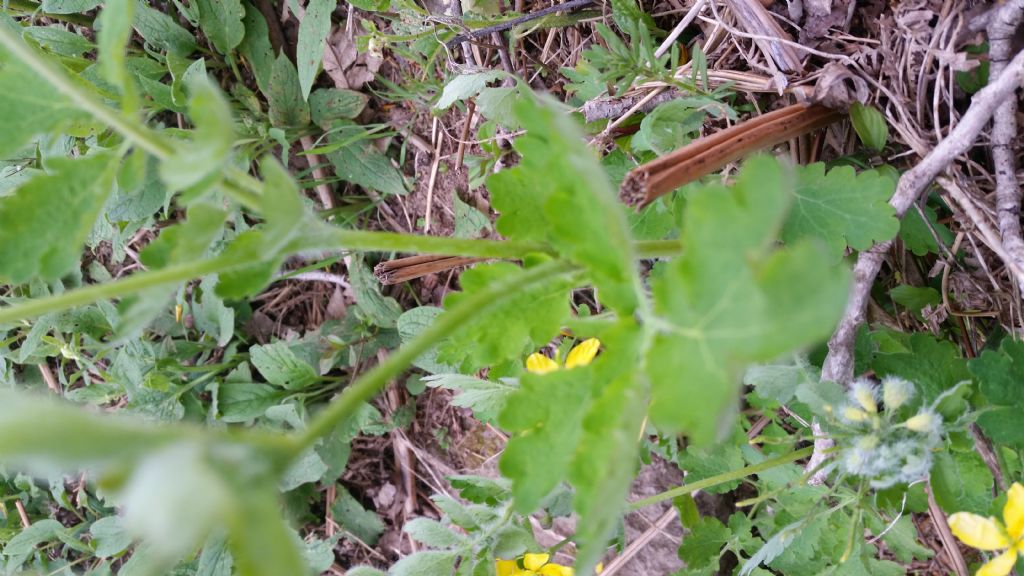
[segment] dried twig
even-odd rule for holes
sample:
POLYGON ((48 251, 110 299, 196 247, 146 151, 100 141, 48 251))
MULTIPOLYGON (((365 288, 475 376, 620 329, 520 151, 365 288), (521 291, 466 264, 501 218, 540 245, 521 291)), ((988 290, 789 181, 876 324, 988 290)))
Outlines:
MULTIPOLYGON (((1022 236, 1020 223, 1021 189, 1016 177, 1016 161, 1014 142, 1017 130, 1016 116, 1017 108, 1017 99, 1015 95, 1004 99, 994 113, 991 144, 996 183, 996 200, 999 228, 1003 244, 1014 262, 1017 273, 1024 267, 1024 240, 1022 236)), ((987 28, 989 41, 990 72, 994 78, 1002 73, 1012 53, 1013 37, 1024 15, 1024 1, 1017 0, 1005 3, 989 22, 987 28)), ((1018 288, 1024 293, 1024 276, 1017 275, 1018 288)))
POLYGON ((495 25, 482 28, 459 34, 444 44, 450 49, 465 41, 483 37, 487 37, 494 33, 508 30, 520 24, 531 21, 544 16, 560 12, 567 12, 592 5, 597 0, 571 0, 564 3, 555 5, 527 14, 517 17, 495 25))
MULTIPOLYGON (((894 208, 897 216, 901 217, 933 180, 959 156, 971 148, 980 132, 987 124, 1002 101, 1012 96, 1024 78, 1024 51, 1015 57, 998 77, 993 77, 987 86, 975 95, 971 105, 960 121, 941 142, 913 168, 902 175, 890 203, 894 208)), ((845 312, 828 344, 829 352, 823 364, 821 378, 846 384, 853 379, 855 333, 857 329, 864 321, 870 290, 891 244, 889 240, 859 254, 853 273, 853 283, 845 312)), ((832 446, 831 440, 820 438, 815 443, 815 450, 808 464, 808 470, 814 469, 826 458, 824 451, 832 446)), ((809 481, 819 484, 825 480, 823 476, 816 474, 809 481)), ((817 437, 822 432, 815 422, 811 427, 817 437)))
POLYGON ((962 555, 950 529, 945 515, 937 503, 930 485, 925 488, 928 496, 929 512, 930 517, 939 535, 945 550, 952 564, 957 576, 969 576, 969 571, 966 562, 962 555))

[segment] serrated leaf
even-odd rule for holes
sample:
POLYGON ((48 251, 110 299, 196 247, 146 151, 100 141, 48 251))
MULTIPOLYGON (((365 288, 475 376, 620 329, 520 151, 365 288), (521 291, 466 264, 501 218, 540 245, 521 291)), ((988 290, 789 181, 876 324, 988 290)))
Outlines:
POLYGON ((748 161, 731 190, 714 184, 694 191, 688 199, 680 241, 689 248, 683 256, 669 263, 652 282, 656 311, 664 318, 646 360, 653 390, 651 421, 668 429, 686 431, 697 444, 708 443, 728 427, 738 394, 739 377, 744 364, 768 360, 829 335, 841 313, 847 297, 848 271, 830 264, 830 258, 806 241, 779 251, 774 244, 775 232, 786 214, 788 180, 776 161, 761 157, 748 161), (693 406, 691 410, 681 410, 679 406, 693 406))
POLYGON ((787 404, 794 396, 798 387, 803 384, 816 382, 820 380, 820 370, 801 357, 795 362, 787 364, 773 364, 750 366, 743 378, 743 384, 755 387, 757 394, 763 398, 773 400, 781 404, 787 404))
MULTIPOLYGON (((727 441, 718 446, 702 448, 697 446, 688 446, 677 458, 679 468, 686 471, 687 483, 708 478, 743 467, 746 463, 743 457, 740 443, 727 441)), ((706 489, 708 493, 717 494, 725 493, 734 489, 739 485, 739 481, 725 483, 706 489)))
POLYGON ((333 88, 320 88, 309 94, 309 103, 313 122, 324 129, 328 129, 336 119, 353 119, 361 113, 367 102, 367 96, 357 91, 333 88))
MULTIPOLYGON (((570 313, 568 295, 571 285, 563 279, 557 278, 536 285, 502 301, 487 317, 476 318, 460 327, 458 331, 439 345, 438 361, 460 367, 462 372, 471 371, 512 358, 523 357, 529 348, 537 348, 557 334, 562 321, 570 313)), ((448 295, 445 299, 445 308, 452 308, 473 293, 484 289, 489 285, 523 273, 518 266, 508 263, 496 263, 477 266, 463 273, 460 279, 463 290, 448 295)))
POLYGON ((402 314, 401 307, 396 300, 390 297, 383 296, 380 291, 379 284, 361 258, 353 258, 349 267, 349 279, 359 308, 370 322, 382 328, 394 328, 400 315, 402 314))
POLYGON ((304 99, 308 96, 321 64, 327 39, 331 28, 331 15, 337 5, 337 0, 310 0, 306 7, 306 13, 299 26, 298 37, 296 48, 296 57, 301 94, 304 99))
POLYGON ((289 390, 300 390, 318 381, 319 376, 313 366, 299 358, 284 342, 277 342, 270 344, 250 347, 250 360, 253 365, 270 384, 289 390))
POLYGON ((99 213, 111 192, 116 171, 116 155, 102 152, 78 159, 55 157, 48 161, 50 172, 32 178, 11 195, 0 198, 0 277, 10 284, 20 284, 35 278, 55 280, 72 271, 78 263, 83 245, 99 213))
POLYGON ((631 314, 639 301, 640 286, 632 252, 632 241, 622 207, 610 186, 598 161, 584 144, 582 135, 570 118, 550 105, 541 105, 527 98, 517 103, 516 114, 527 133, 516 140, 515 146, 522 156, 520 165, 491 176, 487 181, 494 207, 501 213, 496 227, 503 235, 522 240, 545 239, 566 258, 585 267, 604 304, 616 309, 621 314, 631 314), (538 219, 538 206, 543 217, 538 219))
POLYGON ((786 550, 789 545, 799 537, 802 528, 808 523, 804 520, 800 520, 783 528, 777 532, 749 559, 744 563, 739 572, 740 576, 746 576, 750 574, 762 564, 766 564, 771 562, 786 550))
POLYGON ((973 452, 958 452, 945 451, 936 453, 931 473, 930 482, 935 498, 940 507, 948 514, 964 511, 988 516, 990 510, 991 500, 989 495, 994 482, 991 473, 979 455, 973 452))
POLYGON ((188 110, 195 127, 188 142, 176 144, 174 153, 160 164, 160 175, 170 190, 175 191, 193 187, 207 186, 222 177, 224 167, 234 143, 234 132, 230 107, 220 92, 203 73, 189 82, 190 96, 188 110))
POLYGON ((869 148, 877 152, 881 152, 887 143, 888 135, 888 126, 884 117, 880 111, 872 106, 867 106, 855 101, 850 107, 849 112, 851 122, 862 143, 869 148))
POLYGON ((489 230, 491 226, 489 218, 483 213, 461 200, 455 195, 453 199, 455 210, 455 228, 452 236, 459 238, 474 238, 479 236, 484 230, 489 230))
POLYGON ((245 34, 245 29, 242 22, 245 12, 240 0, 197 0, 195 5, 199 12, 199 24, 218 52, 226 55, 240 44, 245 34))
POLYGON ((384 523, 375 512, 366 510, 340 483, 337 487, 337 498, 332 509, 335 521, 339 523, 343 529, 351 533, 368 545, 374 546, 385 529, 384 523))
POLYGON ((271 71, 266 94, 269 106, 269 114, 271 122, 275 127, 285 128, 289 127, 294 128, 304 127, 310 123, 311 118, 309 106, 302 94, 297 71, 294 65, 282 52, 275 60, 271 71))
POLYGON ((786 220, 781 237, 788 244, 805 237, 818 238, 826 244, 833 260, 839 260, 847 246, 857 250, 865 250, 877 242, 889 240, 898 232, 899 225, 893 208, 887 203, 894 190, 894 181, 874 171, 864 171, 857 175, 852 167, 842 166, 834 168, 826 174, 824 164, 818 163, 797 168, 797 184, 794 190, 795 204, 786 220))
POLYGON ((134 21, 134 28, 147 42, 158 49, 165 50, 180 57, 186 57, 197 49, 195 38, 185 29, 179 25, 171 16, 149 7, 141 1, 137 3, 134 21))
POLYGON ((728 542, 730 535, 730 530, 717 519, 713 517, 704 517, 699 520, 683 538, 678 551, 679 556, 690 568, 704 567, 714 562, 712 567, 717 570, 719 556, 724 545, 728 542))
POLYGON ((635 150, 650 150, 659 155, 663 155, 690 142, 693 134, 697 132, 704 122, 707 115, 705 111, 693 108, 689 103, 681 100, 671 100, 658 106, 642 120, 638 134, 634 136, 632 144, 635 150))
MULTIPOLYGON (((4 126, 3 136, 0 140, 0 159, 6 159, 29 143, 34 136, 57 130, 73 122, 85 120, 88 116, 79 110, 73 101, 56 90, 33 70, 0 45, 0 125, 4 126)), ((0 25, 15 34, 21 35, 21 27, 5 15, 0 15, 0 25)))
POLYGON ((903 284, 892 288, 889 292, 890 297, 898 304, 916 313, 920 313, 923 308, 930 305, 938 305, 941 301, 941 296, 938 291, 933 288, 927 287, 918 287, 903 284))
POLYGON ((231 576, 233 567, 233 559, 227 549, 226 539, 222 535, 212 534, 203 545, 196 569, 196 576, 231 576))
MULTIPOLYGON (((410 309, 402 313, 397 320, 397 329, 403 344, 407 343, 432 324, 435 319, 445 311, 441 308, 425 306, 410 309)), ((451 373, 455 368, 437 361, 437 350, 435 346, 414 361, 413 365, 432 374, 451 373)))
POLYGON ((436 374, 422 379, 427 385, 433 388, 439 387, 459 392, 451 401, 452 406, 464 407, 473 410, 474 417, 485 423, 490 423, 495 421, 499 412, 503 409, 509 395, 515 392, 516 387, 503 382, 496 382, 458 374, 436 374))
POLYGON ((491 82, 507 76, 504 72, 496 70, 483 71, 457 75, 450 80, 445 86, 440 97, 434 107, 439 110, 445 110, 450 107, 456 102, 475 96, 491 82))
POLYGON ((879 519, 873 519, 879 528, 872 530, 877 534, 883 532, 882 539, 890 550, 900 562, 909 563, 915 560, 926 560, 934 556, 935 552, 919 543, 917 530, 911 517, 904 515, 889 523, 884 523, 879 519))
POLYGON ((874 356, 871 366, 880 377, 892 375, 901 377, 915 384, 919 396, 924 404, 929 404, 945 391, 952 388, 962 381, 971 379, 970 373, 958 347, 950 342, 936 339, 928 333, 915 333, 908 338, 906 350, 889 353, 880 352, 874 356))
POLYGON ((235 423, 248 422, 264 414, 267 408, 279 404, 285 397, 284 392, 279 389, 267 384, 248 382, 224 382, 219 385, 218 405, 221 415, 220 420, 229 423, 235 423))

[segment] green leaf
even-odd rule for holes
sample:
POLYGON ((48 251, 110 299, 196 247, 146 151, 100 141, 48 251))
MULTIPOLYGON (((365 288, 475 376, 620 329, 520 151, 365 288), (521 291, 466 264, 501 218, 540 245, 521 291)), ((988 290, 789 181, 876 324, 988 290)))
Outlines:
POLYGON ((473 412, 475 418, 485 423, 491 423, 495 422, 499 412, 503 409, 509 395, 515 392, 516 387, 504 382, 496 382, 458 374, 436 374, 422 379, 427 385, 433 388, 442 388, 459 392, 451 401, 452 406, 470 408, 473 412))
POLYGON ((137 32, 151 45, 180 57, 186 57, 197 49, 195 38, 185 29, 176 23, 172 17, 160 11, 151 8, 140 0, 136 7, 134 26, 137 32))
POLYGON ((0 277, 7 283, 20 284, 35 278, 55 280, 72 271, 78 264, 83 245, 101 209, 114 188, 113 184, 116 171, 116 158, 113 154, 100 152, 78 159, 55 157, 48 160, 50 172, 33 178, 17 189, 13 195, 0 197, 0 277))
MULTIPOLYGON (((727 441, 718 446, 704 448, 692 445, 688 446, 678 457, 679 468, 686 471, 688 483, 705 479, 740 468, 746 465, 742 453, 740 443, 727 441)), ((739 481, 725 483, 706 489, 707 493, 718 494, 725 493, 734 489, 739 485, 739 481)), ((738 437, 734 440, 743 440, 738 437)))
POLYGON ((276 342, 271 344, 254 346, 250 348, 250 360, 253 365, 270 384, 289 390, 300 390, 313 384, 319 380, 319 375, 311 365, 298 357, 285 342, 276 342))
POLYGON ((304 204, 297 185, 283 166, 272 156, 266 155, 259 161, 264 182, 262 197, 262 207, 266 225, 264 229, 263 240, 265 253, 269 255, 280 254, 287 244, 302 231, 300 224, 306 215, 304 204))
POLYGON ((223 177, 224 166, 230 154, 235 139, 230 106, 215 86, 203 74, 190 82, 189 114, 195 126, 190 141, 176 145, 174 154, 162 162, 160 169, 161 177, 170 189, 175 191, 193 187, 206 185, 223 177))
POLYGON ((931 207, 926 205, 921 208, 925 216, 924 220, 915 207, 911 207, 905 214, 901 222, 899 236, 909 250, 918 256, 924 256, 930 253, 939 254, 941 250, 935 236, 946 246, 952 246, 955 237, 947 226, 938 222, 938 217, 935 210, 931 207))
POLYGON ((453 200, 455 211, 455 228, 453 234, 454 237, 463 238, 475 238, 480 236, 482 232, 491 229, 490 221, 487 215, 459 199, 457 195, 453 195, 453 200))
POLYGON ((295 459, 284 473, 279 483, 280 492, 287 492, 295 489, 304 484, 316 482, 329 470, 328 466, 313 448, 307 448, 295 459))
POLYGON ((936 501, 947 514, 964 511, 988 516, 991 503, 990 492, 994 482, 991 473, 979 455, 973 452, 953 452, 946 451, 936 453, 931 473, 930 482, 936 501))
POLYGON ((691 529, 690 533, 683 537, 678 553, 680 558, 691 568, 702 567, 713 564, 712 568, 717 571, 719 556, 724 545, 729 541, 731 530, 714 517, 704 517, 691 529))
POLYGON ((309 94, 309 103, 313 122, 322 128, 329 129, 335 120, 344 119, 353 119, 359 115, 366 106, 367 98, 365 94, 351 90, 332 88, 320 88, 309 94))
POLYGON ((306 13, 300 23, 296 48, 296 57, 301 94, 304 99, 309 95, 314 81, 319 71, 331 25, 331 15, 337 5, 337 0, 310 0, 306 7, 306 13))
POLYGON ((242 22, 245 12, 240 0, 197 0, 195 5, 199 12, 199 24, 218 52, 226 55, 240 44, 245 34, 245 29, 242 22))
POLYGON ((889 353, 879 352, 874 358, 871 365, 879 377, 892 375, 901 377, 915 384, 922 403, 929 404, 945 391, 952 388, 962 381, 972 379, 958 347, 949 341, 936 339, 928 333, 915 333, 910 336, 907 349, 889 353))
POLYGON ((476 99, 477 109, 483 117, 497 122, 508 129, 515 129, 519 127, 514 108, 515 104, 521 97, 518 87, 490 87, 482 89, 476 99))
MULTIPOLYGON (((73 101, 59 92, 33 70, 0 46, 0 123, 3 127, 3 136, 0 140, 0 159, 6 159, 23 148, 34 136, 55 131, 73 122, 86 120, 88 116, 79 110, 73 101)), ((0 15, 0 25, 8 28, 16 34, 21 35, 21 27, 5 15, 0 15)))
POLYGON ((107 2, 98 19, 99 28, 97 35, 99 62, 104 78, 114 84, 126 99, 128 94, 134 94, 130 76, 126 64, 126 46, 132 33, 132 22, 134 17, 136 5, 135 0, 112 0, 107 2))
POLYGON ((245 14, 244 21, 245 33, 242 43, 238 46, 239 51, 245 58, 249 62, 258 87, 263 94, 269 96, 270 90, 271 75, 275 62, 274 52, 269 40, 269 31, 266 21, 261 13, 248 2, 244 2, 245 14))
POLYGON ((507 76, 504 72, 496 70, 489 70, 482 72, 476 72, 458 75, 452 78, 445 86, 440 97, 434 107, 439 110, 446 110, 456 102, 475 96, 491 82, 507 76))
POLYGON ((389 572, 389 576, 449 576, 453 570, 457 556, 456 552, 440 551, 424 551, 413 554, 402 559, 392 566, 389 572))
POLYGON ((55 26, 32 26, 24 29, 23 34, 25 38, 29 38, 44 49, 55 54, 77 58, 81 58, 86 53, 95 48, 94 44, 82 36, 55 26))
POLYGON ((355 142, 331 152, 327 156, 334 167, 338 177, 345 181, 350 182, 371 190, 375 190, 388 195, 405 195, 408 190, 401 172, 393 166, 390 159, 371 145, 361 142, 355 142))
POLYGON ((851 122, 862 143, 869 148, 877 152, 881 152, 887 143, 888 135, 888 126, 884 117, 878 109, 872 106, 867 106, 855 101, 850 107, 849 111, 851 122))
POLYGON ((511 238, 523 240, 547 239, 564 257, 585 267, 604 304, 616 309, 621 314, 631 314, 639 302, 640 287, 632 251, 633 244, 622 206, 607 180, 600 164, 585 144, 578 128, 567 115, 547 105, 541 105, 530 99, 523 99, 517 106, 517 116, 528 133, 516 139, 515 146, 523 158, 519 165, 491 176, 488 181, 494 207, 501 214, 497 223, 498 232, 511 238))
POLYGON ((285 395, 279 388, 266 384, 247 382, 224 382, 219 385, 218 405, 221 415, 220 420, 229 423, 249 422, 265 413, 267 408, 277 405, 284 399, 285 395))
POLYGON ((941 302, 941 296, 938 291, 933 288, 927 287, 918 287, 903 284, 892 288, 889 292, 890 297, 897 303, 916 313, 920 313, 923 308, 930 305, 935 306, 941 302))
POLYGON ((235 313, 234 309, 226 306, 220 298, 215 294, 216 277, 211 276, 203 279, 200 284, 201 295, 193 301, 193 310, 196 327, 214 339, 218 347, 224 347, 229 343, 234 335, 235 313))
POLYGON ((332 508, 335 521, 339 523, 343 529, 353 534, 363 542, 371 546, 375 546, 385 527, 383 522, 374 512, 366 510, 340 483, 337 487, 337 498, 332 508))
POLYGON ((671 100, 658 106, 642 120, 638 134, 634 136, 632 144, 634 150, 650 150, 659 155, 663 155, 690 142, 693 136, 703 124, 707 115, 705 111, 693 108, 689 103, 681 100, 671 100))
POLYGON ((882 538, 888 548, 900 562, 909 563, 915 560, 926 560, 932 558, 935 554, 932 550, 919 543, 917 530, 910 516, 901 516, 893 522, 884 522, 880 519, 872 518, 877 526, 871 529, 876 534, 884 533, 882 538))
POLYGON ((361 258, 353 258, 349 266, 349 278, 359 309, 371 323, 382 328, 394 328, 402 311, 401 305, 394 298, 383 296, 380 291, 380 285, 361 258))
MULTIPOLYGON (((557 334, 562 322, 570 312, 568 295, 572 285, 563 279, 557 278, 536 285, 504 301, 486 317, 480 317, 466 323, 447 340, 439 345, 438 362, 459 366, 464 373, 514 358, 524 359, 528 350, 538 348, 557 334)), ((449 294, 445 299, 445 307, 451 309, 468 297, 492 284, 523 273, 522 269, 510 262, 479 265, 462 273, 460 280, 463 290, 449 294)))
POLYGON ((46 13, 53 14, 65 14, 80 13, 89 11, 101 4, 103 0, 43 0, 41 10, 46 13))
MULTIPOLYGON (((402 313, 397 320, 397 329, 403 344, 408 342, 417 336, 430 325, 439 315, 443 313, 443 309, 435 307, 425 306, 410 309, 402 313)), ((413 366, 433 374, 452 373, 456 368, 437 361, 438 348, 434 347, 413 362, 413 366)))
POLYGON ((42 519, 25 528, 6 543, 2 555, 9 556, 29 555, 34 552, 37 545, 55 539, 57 532, 64 530, 64 526, 54 519, 42 519))
POLYGON ((466 537, 451 530, 435 520, 420 517, 410 520, 403 527, 403 531, 409 535, 412 539, 431 548, 447 548, 460 546, 466 541, 466 537))
POLYGON ((282 518, 274 491, 270 486, 236 486, 235 504, 229 517, 230 536, 229 543, 239 576, 279 576, 285 574, 303 575, 307 573, 307 566, 299 549, 300 541, 282 518))
POLYGON ((132 543, 132 539, 123 526, 121 520, 118 516, 107 516, 94 521, 89 530, 94 547, 94 554, 99 558, 108 558, 118 555, 129 547, 132 543))
POLYGON ((1018 417, 1024 407, 1024 401, 1020 394, 1020 384, 1024 370, 1024 342, 1008 338, 1003 340, 998 351, 986 350, 978 357, 968 362, 968 368, 978 382, 980 389, 990 404, 999 407, 982 412, 978 418, 978 424, 994 442, 1020 447, 1024 445, 1024 432, 1019 425, 1018 417))
POLYGON ((810 365, 803 357, 798 357, 796 362, 788 364, 775 364, 751 366, 747 371, 743 379, 744 384, 755 388, 757 395, 765 399, 771 399, 782 405, 788 404, 793 398, 799 386, 803 384, 819 382, 820 378, 820 371, 817 367, 810 365))
POLYGON ((769 360, 828 336, 840 316, 847 298, 848 270, 830 264, 830 258, 805 241, 784 249, 775 249, 775 233, 786 214, 788 179, 776 161, 761 157, 748 161, 731 190, 712 184, 696 190, 689 197, 682 227, 682 244, 689 247, 683 256, 667 264, 651 283, 657 312, 664 318, 645 362, 653 388, 651 421, 670 430, 686 431, 697 444, 706 444, 728 428, 738 396, 738 383, 744 364, 769 360))
POLYGON ((233 565, 233 559, 227 549, 226 539, 221 535, 214 533, 205 542, 196 567, 196 576, 231 576, 233 565))
POLYGON ((309 124, 311 119, 309 106, 304 97, 299 84, 298 74, 294 65, 285 54, 281 52, 274 62, 269 80, 267 96, 271 123, 276 127, 303 127, 309 124))
POLYGON ((871 247, 873 243, 889 240, 898 232, 899 224, 888 201, 894 190, 893 181, 875 171, 866 171, 856 174, 851 166, 842 166, 834 168, 826 174, 824 164, 818 163, 797 168, 798 179, 794 194, 796 200, 783 229, 782 238, 787 244, 806 237, 817 238, 826 243, 832 260, 839 260, 847 246, 861 251, 871 247))
POLYGON ((97 415, 64 403, 3 391, 0 395, 0 457, 7 461, 30 459, 34 462, 52 462, 62 467, 88 463, 107 463, 137 458, 186 435, 182 429, 169 427, 157 428, 139 421, 110 414, 97 415), (46 422, 47 426, 38 426, 39 422, 46 422))

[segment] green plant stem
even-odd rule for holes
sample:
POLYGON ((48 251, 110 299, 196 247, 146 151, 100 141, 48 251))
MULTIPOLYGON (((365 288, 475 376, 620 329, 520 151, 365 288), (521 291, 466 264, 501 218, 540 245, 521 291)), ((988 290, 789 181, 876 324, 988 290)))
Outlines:
POLYGON ((0 308, 0 325, 78 306, 86 305, 101 300, 122 297, 149 288, 182 282, 204 275, 229 269, 243 263, 236 263, 233 258, 221 256, 151 271, 135 274, 121 280, 87 286, 44 298, 33 299, 11 306, 0 308))
POLYGON ((556 276, 570 274, 575 270, 571 265, 562 261, 551 261, 526 270, 521 274, 489 286, 482 291, 474 294, 457 306, 448 310, 414 339, 401 347, 385 361, 366 373, 347 388, 331 403, 315 417, 309 426, 296 440, 295 455, 314 444, 318 439, 327 435, 339 424, 352 415, 365 402, 386 386, 388 382, 400 375, 412 362, 443 340, 460 326, 476 316, 485 314, 490 308, 536 283, 556 276))
POLYGON ((808 447, 759 463, 680 486, 644 499, 629 503, 629 510, 635 510, 683 495, 690 494, 695 491, 744 478, 750 475, 765 471, 778 466, 794 462, 811 455, 814 447, 808 447))
POLYGON ((460 256, 471 257, 521 259, 531 253, 540 253, 553 254, 553 249, 543 244, 531 242, 469 239, 354 230, 337 230, 333 232, 337 247, 350 250, 428 254, 443 256, 460 256))
POLYGON ((639 241, 635 243, 634 248, 638 258, 645 259, 679 256, 682 251, 682 246, 679 240, 656 240, 654 241, 639 241))
POLYGON ((160 159, 165 159, 173 153, 174 149, 164 138, 137 120, 109 107, 96 96, 83 89, 64 72, 26 44, 13 32, 4 26, 0 26, 0 43, 16 57, 31 68, 59 92, 69 98, 79 108, 106 124, 141 148, 160 159))

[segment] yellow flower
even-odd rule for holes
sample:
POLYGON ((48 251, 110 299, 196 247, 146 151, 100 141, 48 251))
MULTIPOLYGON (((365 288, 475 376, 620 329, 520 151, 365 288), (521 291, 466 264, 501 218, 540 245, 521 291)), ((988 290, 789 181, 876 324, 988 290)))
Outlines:
MULTIPOLYGON (((496 567, 497 576, 574 576, 574 571, 572 567, 549 562, 550 555, 543 553, 526 553, 522 558, 522 569, 518 568, 519 564, 516 560, 497 560, 496 567)), ((596 568, 597 574, 602 571, 603 567, 600 563, 596 568)))
MULTIPOLYGON (((600 341, 594 337, 582 342, 573 348, 567 356, 564 367, 569 369, 589 364, 595 357, 601 345, 600 341)), ((544 374, 561 369, 560 365, 554 360, 540 353, 533 353, 526 359, 526 367, 529 372, 537 374, 544 374)))
POLYGON ((956 537, 969 546, 984 551, 1002 551, 999 555, 988 562, 979 569, 975 576, 1004 576, 1010 573, 1015 565, 1018 554, 1024 554, 1024 486, 1015 482, 1008 491, 1008 498, 1003 510, 1003 523, 992 517, 986 518, 973 513, 959 512, 950 516, 948 522, 951 530, 956 537))

